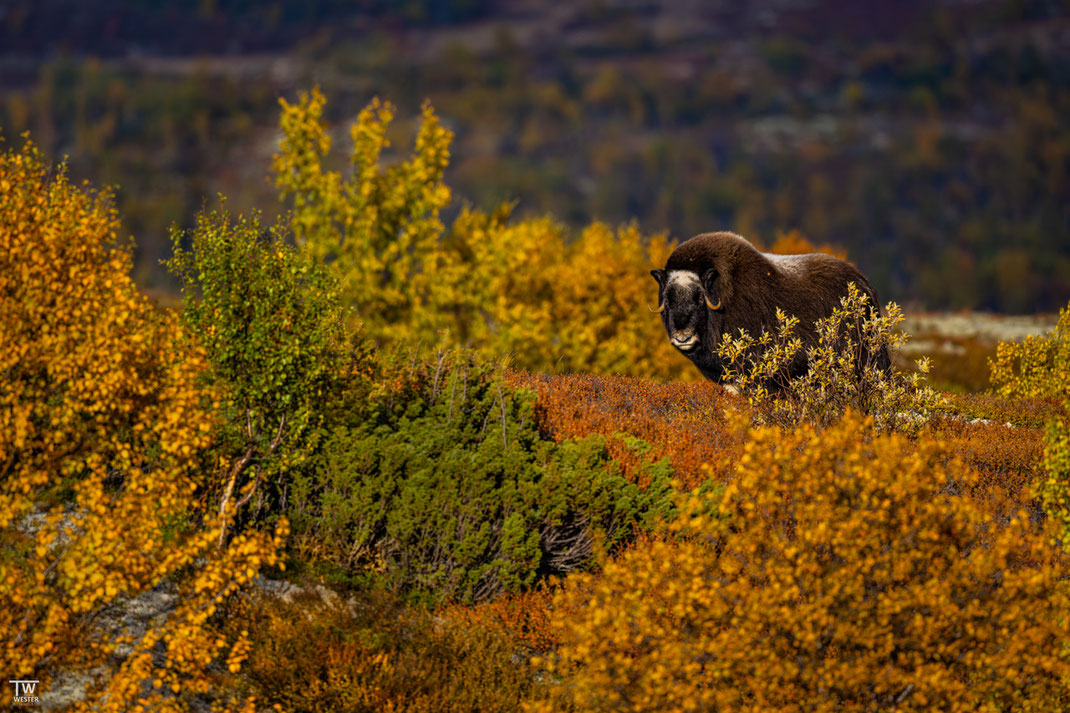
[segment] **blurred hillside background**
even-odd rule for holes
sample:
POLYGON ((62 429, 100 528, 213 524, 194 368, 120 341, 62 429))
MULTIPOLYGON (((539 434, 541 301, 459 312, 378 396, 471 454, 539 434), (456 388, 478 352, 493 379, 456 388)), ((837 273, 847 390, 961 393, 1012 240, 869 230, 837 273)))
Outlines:
POLYGON ((939 309, 974 309, 1016 313, 1051 312, 1070 297, 1070 0, 915 0, 843 3, 838 0, 780 0, 752 3, 717 0, 644 1, 343 0, 109 0, 5 0, 0 3, 0 128, 10 144, 26 129, 49 157, 68 156, 72 177, 116 186, 124 230, 136 239, 135 279, 160 294, 177 290, 158 262, 170 253, 169 225, 190 226, 205 201, 222 192, 235 213, 260 208, 271 220, 280 205, 267 175, 278 143, 279 96, 291 99, 317 82, 326 96, 336 147, 347 150, 347 125, 376 94, 400 107, 391 137, 398 152, 408 151, 425 97, 456 135, 446 181, 454 190, 454 213, 466 204, 490 211, 500 201, 515 201, 518 216, 550 215, 577 227, 598 219, 616 223, 636 219, 645 234, 664 231, 679 239, 707 230, 732 229, 769 244, 778 232, 797 228, 817 242, 839 244, 874 282, 883 298, 939 309))

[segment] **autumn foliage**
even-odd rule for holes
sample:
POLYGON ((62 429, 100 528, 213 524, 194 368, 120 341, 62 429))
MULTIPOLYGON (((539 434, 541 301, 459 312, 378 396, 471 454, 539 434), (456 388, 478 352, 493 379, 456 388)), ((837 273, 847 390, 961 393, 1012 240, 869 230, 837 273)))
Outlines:
POLYGON ((322 588, 283 597, 258 597, 237 602, 229 609, 226 628, 236 634, 247 632, 252 643, 243 674, 244 688, 292 713, 335 711, 378 713, 382 711, 456 713, 471 711, 514 713, 525 702, 546 697, 526 657, 516 656, 516 645, 509 632, 492 622, 444 618, 406 605, 398 598, 378 591, 364 592, 344 599, 322 588))
POLYGON ((197 494, 214 475, 200 463, 215 428, 210 396, 197 383, 206 366, 204 351, 184 336, 173 317, 158 314, 137 291, 129 277, 130 247, 116 244, 117 221, 107 194, 72 185, 63 169, 51 170, 29 142, 23 149, 0 152, 0 384, 0 520, 4 550, 0 562, 0 667, 12 677, 41 679, 43 689, 59 670, 91 671, 88 699, 82 704, 95 710, 124 711, 140 705, 166 711, 184 707, 180 695, 195 695, 211 688, 206 668, 215 661, 240 666, 240 645, 207 626, 222 598, 254 579, 262 565, 273 563, 286 530, 250 532, 217 549, 218 521, 199 512, 197 494), (111 606, 159 587, 173 587, 181 603, 169 616, 167 629, 151 629, 139 637, 109 629, 103 614, 111 606))
MULTIPOLYGON (((877 710, 1054 710, 1064 706, 1070 667, 1062 652, 1069 635, 1061 553, 1024 512, 1000 527, 961 491, 973 485, 976 475, 933 440, 914 443, 899 435, 876 435, 872 423, 851 414, 827 430, 763 428, 754 432, 713 516, 699 516, 679 523, 679 536, 628 552, 598 575, 572 577, 559 601, 564 642, 547 667, 564 680, 553 690, 562 703, 583 710, 877 710)), ((531 710, 557 710, 547 703, 531 710)))
POLYGON ((664 459, 668 463, 679 486, 689 490, 711 479, 720 483, 727 477, 744 441, 743 433, 733 426, 731 414, 738 406, 722 388, 708 382, 690 383, 664 383, 632 377, 573 374, 554 376, 516 371, 508 376, 510 382, 537 392, 536 415, 542 428, 555 439, 561 440, 597 434, 605 438, 610 453, 631 479, 645 486, 641 470, 664 459))
POLYGON ((379 157, 388 144, 385 132, 394 115, 394 107, 374 101, 360 115, 349 131, 353 146, 350 178, 324 168, 321 162, 330 149, 330 139, 319 119, 326 99, 316 89, 294 106, 282 101, 281 126, 284 138, 272 165, 281 196, 289 198, 294 212, 290 224, 297 239, 320 261, 331 261, 342 281, 343 295, 359 312, 374 338, 398 341, 416 336, 430 315, 426 308, 439 279, 435 247, 442 229, 439 213, 450 200, 450 191, 440 180, 448 162, 449 131, 441 126, 428 105, 424 107, 424 121, 416 141, 416 154, 410 159, 384 169, 379 157))
POLYGON ((218 393, 218 412, 222 418, 214 451, 219 465, 226 472, 212 496, 227 527, 233 519, 250 521, 252 510, 262 518, 269 512, 277 513, 288 486, 288 473, 310 455, 315 428, 322 422, 325 402, 361 399, 367 394, 372 361, 358 331, 347 329, 346 316, 339 299, 337 282, 325 265, 292 246, 281 229, 264 230, 256 217, 234 219, 225 211, 205 212, 188 236, 177 228, 173 233, 175 255, 167 264, 182 279, 185 302, 181 317, 184 328, 203 345, 209 366, 204 381, 218 393), (186 237, 192 245, 188 251, 182 247, 186 237))
POLYGON ((1003 396, 1070 399, 1070 305, 1060 311, 1059 319, 1053 331, 1049 334, 1037 337, 1031 336, 1019 343, 1003 343, 998 346, 996 359, 991 363, 991 379, 997 391, 1003 396))
POLYGON ((818 245, 813 242, 797 228, 788 231, 778 232, 767 252, 787 255, 820 252, 845 260, 848 258, 847 252, 842 248, 827 243, 818 245))
POLYGON ((882 311, 852 282, 832 314, 816 322, 816 343, 805 348, 797 332, 799 318, 777 309, 777 328, 752 334, 741 329, 738 334, 724 334, 717 352, 725 366, 725 380, 737 389, 758 412, 762 421, 788 426, 803 422, 824 426, 837 421, 848 408, 871 416, 878 427, 886 430, 917 428, 944 402, 922 379, 928 368, 927 360, 919 360, 916 373, 903 373, 884 364, 881 356, 894 352, 908 337, 894 327, 904 320, 899 306, 890 302, 882 311), (794 377, 791 372, 793 361, 805 350, 807 371, 794 377))
POLYGON ((468 347, 495 358, 508 355, 516 366, 544 372, 621 373, 655 378, 696 378, 685 359, 672 351, 659 320, 645 308, 657 291, 648 274, 651 264, 663 264, 673 245, 662 236, 644 238, 633 224, 615 231, 597 222, 575 236, 551 218, 510 222, 507 204, 488 214, 466 208, 448 229, 439 217, 451 194, 442 180, 452 134, 442 126, 430 106, 425 104, 412 155, 387 167, 381 158, 395 109, 373 101, 350 127, 353 149, 347 174, 324 167, 332 144, 322 115, 326 99, 315 89, 292 104, 282 100, 282 142, 273 164, 276 185, 292 215, 290 224, 298 241, 316 256, 331 262, 342 283, 344 300, 355 308, 369 335, 380 346, 440 345, 444 333, 450 345, 468 347))
POLYGON ((992 364, 992 380, 1001 395, 1012 397, 1025 397, 1057 399, 1063 408, 1047 422, 1043 464, 1047 476, 1036 484, 1035 492, 1039 497, 1048 516, 1058 523, 1059 531, 1064 547, 1070 547, 1070 420, 1066 417, 1070 408, 1070 304, 1060 312, 1058 324, 1051 333, 1042 337, 1032 337, 1019 344, 1005 343, 999 346, 996 359, 992 364))

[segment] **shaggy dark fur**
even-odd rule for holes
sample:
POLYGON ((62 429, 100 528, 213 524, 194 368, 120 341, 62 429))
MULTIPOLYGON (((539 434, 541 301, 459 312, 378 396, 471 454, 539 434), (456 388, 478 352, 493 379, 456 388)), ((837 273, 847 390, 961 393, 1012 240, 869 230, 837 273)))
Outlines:
MULTIPOLYGON (((717 353, 724 332, 736 334, 741 327, 754 336, 776 327, 776 307, 799 319, 797 333, 805 347, 816 343, 815 323, 831 314, 847 291, 847 283, 854 282, 869 298, 875 310, 880 310, 876 292, 865 277, 850 263, 822 253, 790 256, 776 256, 760 252, 741 236, 727 231, 697 235, 678 246, 670 256, 664 269, 650 272, 659 283, 659 305, 663 322, 672 343, 694 363, 707 378, 718 381, 723 380, 724 370, 717 353), (675 271, 688 271, 696 274, 699 281, 672 278, 675 271)), ((805 354, 800 352, 790 366, 791 377, 805 373, 807 366, 805 354)), ((888 369, 891 363, 885 349, 872 360, 879 368, 888 369)), ((870 359, 868 354, 861 354, 863 361, 870 359)))

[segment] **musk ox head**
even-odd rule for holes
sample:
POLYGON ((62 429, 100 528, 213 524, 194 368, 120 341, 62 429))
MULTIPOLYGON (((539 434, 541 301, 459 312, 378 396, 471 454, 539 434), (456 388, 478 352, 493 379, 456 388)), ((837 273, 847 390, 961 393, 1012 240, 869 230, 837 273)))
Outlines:
POLYGON ((689 270, 677 270, 670 273, 660 268, 650 272, 659 284, 659 307, 655 311, 661 315, 671 342, 676 348, 685 353, 691 352, 698 348, 712 315, 723 308, 723 301, 718 298, 715 304, 711 297, 714 293, 714 285, 717 275, 716 270, 710 269, 702 277, 689 270))
POLYGON ((719 379, 722 372, 716 350, 723 330, 724 296, 718 293, 719 273, 715 268, 708 268, 701 275, 691 270, 683 269, 670 270, 656 269, 650 272, 659 284, 659 305, 655 311, 660 314, 671 344, 696 364, 708 378, 719 379))
POLYGON ((733 233, 721 232, 698 235, 678 246, 670 256, 664 269, 651 271, 659 286, 658 310, 672 345, 691 360, 707 378, 720 382, 725 371, 717 354, 723 332, 734 330, 742 322, 754 321, 749 314, 753 309, 747 293, 771 292, 766 285, 758 285, 766 279, 761 254, 745 239, 733 233))

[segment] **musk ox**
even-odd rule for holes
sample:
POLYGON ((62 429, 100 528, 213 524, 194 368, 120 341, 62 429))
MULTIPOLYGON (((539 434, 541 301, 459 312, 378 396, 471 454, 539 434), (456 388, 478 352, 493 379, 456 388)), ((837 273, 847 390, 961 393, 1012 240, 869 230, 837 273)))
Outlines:
MULTIPOLYGON (((697 235, 678 246, 671 254, 664 269, 650 271, 659 284, 658 308, 670 342, 694 363, 706 378, 720 382, 724 376, 724 367, 718 355, 722 334, 737 334, 740 327, 754 336, 776 327, 776 308, 799 319, 796 333, 802 340, 804 348, 817 342, 815 322, 832 314, 852 281, 868 297, 874 310, 880 310, 876 292, 865 277, 850 263, 827 254, 779 255, 760 252, 743 237, 727 231, 697 235)), ((789 376, 798 376, 807 370, 806 354, 802 350, 789 365, 789 376)), ((890 360, 885 348, 870 361, 883 369, 889 368, 890 360)))

